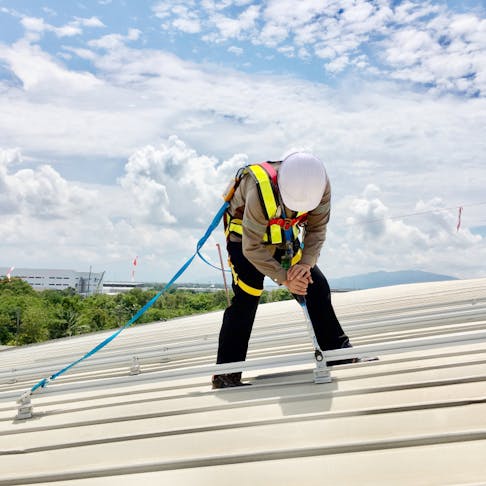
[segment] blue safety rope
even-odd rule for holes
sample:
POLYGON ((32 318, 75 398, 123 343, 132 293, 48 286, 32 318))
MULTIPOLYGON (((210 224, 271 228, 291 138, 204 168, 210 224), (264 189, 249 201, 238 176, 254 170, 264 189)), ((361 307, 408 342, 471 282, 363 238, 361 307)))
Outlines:
POLYGON ((80 358, 71 363, 49 377, 41 380, 30 389, 30 395, 40 388, 44 388, 49 382, 54 380, 61 375, 70 369, 91 356, 104 347, 117 337, 122 331, 129 327, 139 319, 160 297, 184 272, 189 266, 197 255, 201 256, 199 252, 211 234, 218 225, 225 211, 230 204, 226 201, 218 211, 202 238, 198 241, 196 249, 194 253, 182 266, 165 286, 162 290, 161 290, 136 313, 123 327, 119 329, 80 358))
POLYGON ((208 265, 213 268, 217 270, 222 271, 229 273, 232 271, 230 270, 225 269, 217 266, 208 261, 200 252, 201 251, 197 251, 197 253, 201 260, 208 265))

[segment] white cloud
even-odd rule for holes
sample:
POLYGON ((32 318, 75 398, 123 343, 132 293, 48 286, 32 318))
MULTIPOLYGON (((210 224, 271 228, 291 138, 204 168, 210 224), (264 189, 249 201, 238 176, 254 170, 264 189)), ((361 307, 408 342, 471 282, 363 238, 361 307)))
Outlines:
POLYGON ((384 195, 376 185, 368 185, 360 196, 349 200, 348 204, 350 215, 342 226, 347 231, 343 234, 331 235, 327 244, 324 259, 327 270, 342 276, 356 274, 355 262, 364 259, 360 267, 361 271, 417 269, 463 277, 481 276, 483 272, 476 264, 486 256, 486 248, 482 237, 474 234, 466 227, 456 231, 457 217, 456 210, 449 209, 441 198, 435 197, 427 201, 421 200, 417 202, 413 213, 401 216, 393 216, 382 199, 384 195))
POLYGON ((163 19, 167 18, 171 16, 171 8, 172 2, 164 1, 163 2, 159 2, 152 6, 152 10, 156 16, 157 17, 161 19, 163 19))
MULTIPOLYGON (((83 269, 92 264, 99 270, 108 270, 110 278, 127 278, 121 272, 135 254, 140 255, 140 271, 145 272, 141 278, 157 280, 169 279, 175 266, 179 266, 195 251, 196 243, 222 201, 220 194, 229 179, 246 160, 244 155, 236 155, 222 162, 214 158, 198 154, 176 137, 171 137, 158 148, 145 147, 135 152, 126 163, 125 172, 116 187, 94 185, 88 188, 67 180, 46 163, 35 170, 27 168, 19 149, 0 150, 0 210, 4 216, 0 222, 0 232, 2 236, 2 260, 15 263, 19 266, 45 266, 83 269)), ((215 242, 223 244, 224 234, 218 230, 204 251, 213 261, 217 258, 215 242)), ((199 278, 212 278, 213 271, 196 265, 199 278)))
POLYGON ((233 5, 237 5, 241 6, 252 2, 245 1, 241 2, 236 1, 232 0, 201 0, 201 5, 204 9, 210 12, 220 11, 232 6, 233 5))
POLYGON ((238 56, 242 55, 244 51, 242 48, 235 46, 231 46, 228 48, 228 52, 232 53, 238 56))
POLYGON ((127 41, 135 41, 139 39, 141 34, 141 30, 132 28, 128 30, 127 35, 117 34, 109 34, 97 39, 90 40, 87 44, 92 47, 104 49, 109 50, 113 50, 124 47, 127 41))
POLYGON ((194 34, 201 32, 202 28, 201 20, 199 17, 199 12, 194 1, 193 0, 187 1, 181 0, 183 1, 167 1, 159 2, 152 6, 152 10, 157 18, 164 19, 170 19, 170 22, 161 24, 164 29, 175 29, 185 33, 194 34))
POLYGON ((76 48, 68 46, 63 46, 63 50, 74 53, 77 56, 83 59, 84 59, 92 61, 96 59, 97 59, 97 55, 91 50, 83 48, 76 48))
POLYGON ((217 2, 209 1, 199 2, 180 0, 170 2, 166 1, 155 4, 152 9, 157 17, 171 22, 164 22, 162 28, 167 29, 174 29, 190 33, 203 33, 203 40, 211 42, 222 42, 232 39, 249 38, 255 30, 257 21, 260 15, 260 5, 245 6, 252 2, 246 1, 235 2, 231 1, 217 2), (233 5, 244 8, 234 16, 223 13, 226 9, 233 5))
POLYGON ((441 6, 432 4, 429 2, 416 2, 406 0, 394 6, 394 21, 400 24, 409 24, 423 19, 432 15, 440 13, 443 9, 441 6))
POLYGON ((204 208, 210 213, 216 209, 223 189, 227 182, 246 161, 245 156, 235 156, 220 165, 214 157, 199 155, 176 136, 171 136, 166 143, 157 148, 148 146, 136 151, 129 159, 125 167, 125 175, 119 179, 120 185, 130 196, 132 218, 154 224, 177 223, 185 227, 197 225, 207 220, 206 214, 202 214, 194 208, 204 208))
MULTIPOLYGON (((383 3, 376 3, 372 14, 358 1, 345 19, 334 3, 335 20, 321 13, 322 2, 306 3, 310 11, 299 4, 295 12, 285 12, 274 2, 275 18, 263 20, 263 6, 259 17, 245 29, 236 24, 224 34, 237 36, 245 54, 254 52, 244 39, 275 46, 265 59, 271 70, 271 53, 288 46, 287 54, 301 57, 335 69, 336 88, 290 75, 246 74, 209 64, 190 63, 161 50, 127 47, 142 35, 138 29, 102 37, 82 47, 63 37, 63 51, 91 61, 92 73, 71 69, 30 39, 0 45, 0 60, 5 77, 0 83, 0 147, 20 147, 23 157, 3 154, 2 185, 0 198, 3 210, 11 211, 0 223, 2 234, 8 234, 8 246, 2 246, 2 256, 12 261, 21 249, 24 261, 48 261, 51 252, 64 261, 91 262, 111 268, 136 254, 153 263, 154 278, 171 277, 170 270, 192 251, 196 240, 221 202, 220 194, 236 167, 244 163, 278 158, 295 147, 315 152, 326 160, 333 188, 333 211, 328 239, 321 258, 328 273, 336 276, 381 269, 401 269, 410 266, 464 276, 477 275, 476 262, 484 260, 484 241, 469 233, 469 227, 484 225, 483 207, 472 205, 485 199, 486 173, 483 169, 486 98, 443 95, 447 88, 469 92, 481 84, 482 28, 479 16, 455 17, 440 11, 429 12, 412 7, 389 20, 383 3), (350 68, 338 78, 344 66, 370 70, 371 59, 360 51, 361 40, 371 49, 374 35, 386 35, 381 44, 384 66, 392 66, 388 81, 357 76, 350 68), (112 184, 85 188, 70 171, 83 163, 82 179, 94 183, 102 172, 112 184), (414 91, 406 84, 391 82, 392 77, 436 84, 436 92, 414 91), (463 228, 455 234, 455 208, 464 204, 463 228), (477 60, 475 77, 460 78, 472 58, 477 60), (431 210, 427 215, 407 218, 398 215, 431 210), (287 26, 276 21, 292 14, 287 26), (39 204, 43 191, 48 195, 44 204, 39 204), (59 209, 53 205, 57 197, 63 203, 59 209), (405 48, 393 51, 399 41, 405 48), (365 221, 378 218, 370 227, 365 221), (65 214, 72 214, 69 226, 65 214)), ((208 21, 217 14, 231 19, 228 2, 197 2, 202 35, 209 33, 208 21), (211 15, 202 16, 203 8, 211 9, 211 15)), ((214 39, 223 42, 223 33, 213 25, 214 39)), ((33 23, 33 31, 45 29, 45 23, 33 23)), ((247 9, 249 2, 240 2, 239 14, 247 9)), ((232 41, 222 47, 236 52, 232 41)), ((167 21, 174 19, 171 1, 167 21)))
POLYGON ((266 21, 278 24, 287 24, 292 30, 301 26, 309 22, 318 15, 328 9, 333 13, 338 10, 339 6, 333 6, 329 5, 330 2, 323 2, 318 0, 314 0, 307 2, 294 2, 291 0, 271 0, 266 3, 263 15, 266 21))
POLYGON ((446 168, 464 165, 465 161, 480 160, 483 154, 476 141, 480 139, 485 120, 483 99, 436 98, 407 91, 389 84, 344 81, 335 89, 290 77, 246 75, 208 65, 202 66, 182 61, 174 56, 155 50, 133 50, 119 44, 107 53, 77 52, 93 60, 98 75, 69 70, 36 46, 19 42, 10 47, 0 45, 0 57, 10 65, 12 76, 21 80, 23 89, 11 88, 12 96, 1 96, 0 144, 21 146, 23 150, 93 158, 105 156, 126 158, 139 147, 151 144, 174 133, 208 153, 222 154, 244 148, 251 158, 278 157, 297 141, 308 142, 332 161, 345 161, 344 168, 357 158, 403 170, 414 160, 429 161, 441 160, 446 168))
POLYGON ((72 22, 74 23, 78 23, 83 26, 88 27, 93 27, 102 28, 107 26, 98 18, 93 16, 89 18, 77 18, 72 22))
POLYGON ((258 44, 262 44, 270 48, 274 48, 284 41, 288 38, 289 32, 285 26, 281 26, 276 24, 266 23, 257 37, 256 35, 253 43, 258 44))
POLYGON ((186 33, 195 34, 201 31, 201 25, 200 20, 196 12, 190 8, 184 5, 176 5, 171 8, 172 12, 176 17, 172 25, 179 30, 186 33))
POLYGON ((179 18, 174 21, 173 25, 180 30, 187 33, 194 34, 200 32, 201 28, 199 20, 196 18, 179 18))
POLYGON ((50 165, 42 165, 37 169, 21 169, 15 172, 11 168, 22 163, 22 158, 19 150, 0 150, 0 210, 3 215, 22 214, 42 219, 59 218, 67 220, 83 211, 89 211, 92 207, 93 193, 66 181, 50 165))
POLYGON ((42 36, 44 32, 48 31, 52 32, 59 37, 67 37, 81 34, 82 32, 81 27, 74 25, 67 25, 60 27, 55 27, 46 23, 43 18, 26 17, 21 18, 21 23, 26 31, 26 39, 32 41, 36 41, 42 36))
POLYGON ((385 60, 393 69, 391 76, 398 79, 422 83, 429 83, 441 91, 460 91, 472 95, 485 92, 486 86, 486 20, 472 14, 452 14, 448 12, 444 12, 423 24, 415 25, 410 25, 404 29, 394 32, 384 43, 386 48, 383 54, 385 60))
POLYGON ((344 3, 312 1, 295 3, 289 0, 268 2, 263 16, 265 23, 261 34, 256 41, 262 43, 268 47, 274 47, 291 37, 296 45, 311 48, 316 56, 327 60, 331 64, 337 56, 343 56, 341 60, 325 68, 333 72, 341 70, 348 56, 354 55, 357 48, 369 41, 370 37, 383 31, 391 20, 392 12, 388 6, 383 4, 371 4, 365 1, 352 2, 352 4, 344 3))
POLYGON ((406 1, 397 4, 388 0, 373 2, 366 0, 343 2, 312 0, 297 2, 290 0, 270 0, 262 4, 244 2, 244 8, 234 9, 236 3, 231 1, 220 2, 208 1, 196 3, 179 0, 173 2, 161 2, 154 7, 157 16, 165 20, 164 28, 199 33, 204 42, 221 43, 236 39, 275 50, 288 57, 297 55, 307 61, 314 56, 323 60, 326 72, 337 74, 349 66, 371 74, 425 86, 438 92, 459 91, 472 95, 484 94, 486 79, 486 20, 478 13, 454 14, 444 6, 430 2, 406 1), (376 56, 384 63, 379 69, 371 64, 376 56))
POLYGON ((54 91, 62 85, 63 89, 68 89, 72 92, 87 91, 102 83, 92 74, 87 72, 75 72, 67 69, 55 60, 36 45, 21 39, 11 47, 0 44, 0 58, 7 62, 10 68, 15 75, 22 83, 23 88, 27 91, 35 90, 43 90, 54 91))
POLYGON ((341 56, 326 64, 325 69, 331 73, 338 73, 342 71, 349 63, 349 60, 347 56, 341 56))
POLYGON ((294 57, 295 55, 295 50, 294 46, 282 46, 278 48, 277 51, 284 54, 289 57, 294 57))
POLYGON ((234 18, 218 12, 212 13, 208 18, 208 22, 217 29, 217 33, 209 34, 206 39, 216 42, 223 42, 232 39, 242 39, 252 35, 255 29, 260 13, 260 7, 256 5, 252 5, 246 9, 234 18))
POLYGON ((57 12, 55 10, 45 6, 43 8, 42 6, 42 11, 46 13, 51 16, 57 16, 57 12))
MULTIPOLYGON (((51 32, 60 37, 70 37, 82 34, 82 27, 94 27, 96 28, 105 27, 102 21, 96 17, 84 18, 77 18, 65 25, 57 27, 48 23, 42 18, 26 16, 22 16, 20 21, 26 32, 26 39, 32 41, 36 41, 42 36, 44 32, 51 32)), ((15 14, 15 16, 19 16, 19 14, 15 14)))

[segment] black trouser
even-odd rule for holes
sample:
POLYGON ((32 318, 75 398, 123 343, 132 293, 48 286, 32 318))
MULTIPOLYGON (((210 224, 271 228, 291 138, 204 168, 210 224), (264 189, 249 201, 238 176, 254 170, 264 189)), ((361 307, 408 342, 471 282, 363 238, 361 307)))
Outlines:
MULTIPOLYGON (((219 336, 219 345, 217 357, 217 364, 242 361, 246 359, 249 341, 260 297, 247 293, 238 286, 233 278, 232 286, 234 293, 231 305, 225 310, 222 325, 219 336)), ((308 310, 319 346, 324 350, 342 348, 349 340, 342 328, 332 307, 330 287, 323 274, 316 265, 311 271, 313 283, 309 284, 306 298, 308 310)), ((241 243, 229 241, 227 245, 228 254, 232 265, 239 279, 249 286, 256 289, 263 289, 264 275, 255 268, 243 255, 241 243)), ((281 255, 278 251, 274 257, 279 260, 281 255)))

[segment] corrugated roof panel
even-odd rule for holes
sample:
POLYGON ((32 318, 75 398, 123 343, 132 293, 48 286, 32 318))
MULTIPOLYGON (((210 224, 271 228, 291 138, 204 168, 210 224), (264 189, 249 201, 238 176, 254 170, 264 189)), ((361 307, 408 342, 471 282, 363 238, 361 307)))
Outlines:
POLYGON ((300 308, 294 301, 260 305, 251 342, 248 364, 261 364, 243 375, 253 386, 213 391, 208 385, 222 313, 214 313, 129 329, 93 360, 52 382, 43 393, 33 396, 34 416, 27 420, 15 420, 15 398, 45 375, 36 375, 36 368, 52 370, 76 358, 105 337, 104 333, 0 352, 0 485, 7 484, 145 484, 250 485, 279 484, 402 485, 486 484, 486 398, 485 279, 413 285, 334 295, 336 311, 358 351, 383 349, 380 360, 331 368, 332 383, 314 384, 312 349, 300 308), (132 356, 138 356, 142 374, 129 376, 132 356))

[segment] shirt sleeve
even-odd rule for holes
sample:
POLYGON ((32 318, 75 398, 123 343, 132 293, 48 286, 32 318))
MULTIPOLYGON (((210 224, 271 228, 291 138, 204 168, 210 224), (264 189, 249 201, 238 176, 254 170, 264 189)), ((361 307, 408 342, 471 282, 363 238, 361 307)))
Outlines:
POLYGON ((312 267, 316 265, 321 250, 326 238, 327 226, 330 218, 331 198, 331 190, 330 183, 328 182, 320 203, 316 208, 308 213, 307 224, 305 228, 303 254, 300 263, 308 264, 312 267))
POLYGON ((267 228, 267 221, 263 213, 257 187, 255 183, 249 179, 246 194, 246 203, 242 221, 243 225, 242 248, 244 256, 262 273, 281 285, 287 279, 287 274, 286 270, 282 268, 278 261, 273 258, 271 251, 262 241, 264 235, 267 228))

